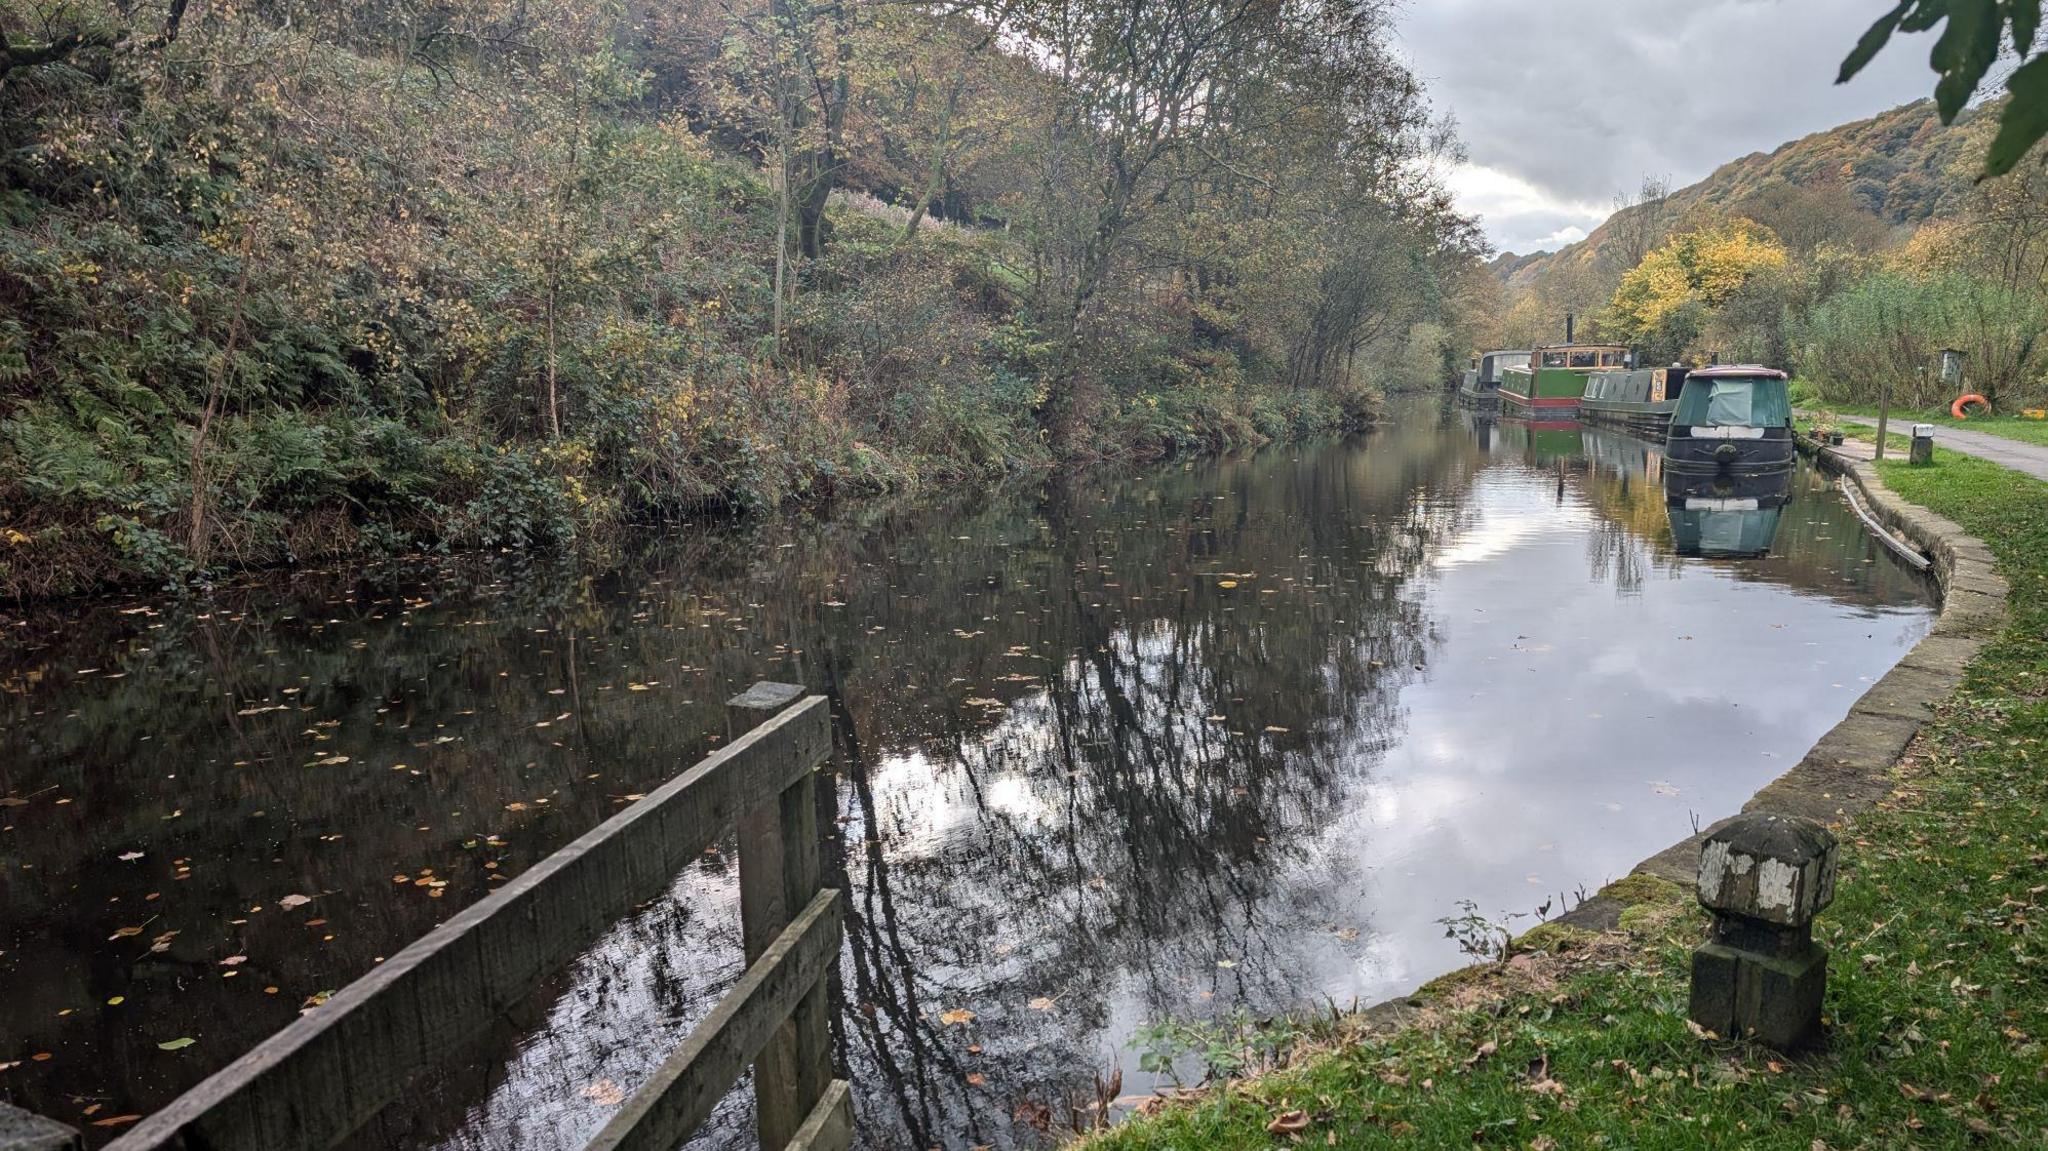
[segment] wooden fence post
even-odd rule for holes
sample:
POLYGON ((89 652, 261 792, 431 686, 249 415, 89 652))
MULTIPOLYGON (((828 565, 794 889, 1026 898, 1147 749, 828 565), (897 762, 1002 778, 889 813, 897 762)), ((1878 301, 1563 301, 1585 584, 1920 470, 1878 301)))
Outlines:
MULTIPOLYGON (((807 773, 776 798, 738 816, 738 831, 742 934, 747 963, 757 960, 819 892, 821 884, 815 774, 807 773)), ((843 1091, 834 1099, 840 1106, 820 1109, 834 1079, 829 1030, 828 977, 820 977, 754 1063, 758 1134, 764 1151, 782 1151, 793 1143, 815 1110, 843 1111, 843 1091)), ((738 738, 804 697, 801 686, 761 681, 726 703, 729 738, 738 738)))

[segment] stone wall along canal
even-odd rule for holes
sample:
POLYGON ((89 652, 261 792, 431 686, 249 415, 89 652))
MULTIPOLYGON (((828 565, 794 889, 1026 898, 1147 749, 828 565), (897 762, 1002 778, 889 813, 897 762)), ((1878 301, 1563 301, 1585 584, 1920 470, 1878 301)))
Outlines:
MULTIPOLYGON (((872 1146, 1025 1144, 1113 1064, 1144 1092, 1130 1038, 1144 1022, 1396 995, 1463 960, 1437 922, 1468 900, 1490 918, 1553 911, 1741 801, 1796 760, 1928 627, 1929 589, 1886 558, 1819 478, 1802 470, 1775 491, 1668 491, 1655 447, 1616 434, 1493 423, 1421 409, 1372 438, 952 498, 663 535, 601 570, 489 556, 250 580, 201 600, 109 599, 4 622, 0 720, 0 1097, 84 1127, 101 1143, 470 902, 715 746, 723 699, 759 677, 798 682, 831 696, 840 742, 828 858, 851 899, 836 1032, 872 1146)), ((560 1148, 590 1133, 737 974, 735 876, 727 852, 713 852, 452 1070, 363 1136, 362 1146, 560 1148)), ((706 1145, 744 1140, 747 1099, 732 1099, 706 1145)))

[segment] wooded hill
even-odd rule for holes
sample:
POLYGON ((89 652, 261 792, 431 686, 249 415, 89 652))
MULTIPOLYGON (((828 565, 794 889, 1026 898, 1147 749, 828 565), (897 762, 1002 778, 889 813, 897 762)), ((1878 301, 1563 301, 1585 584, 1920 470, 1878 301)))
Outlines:
POLYGON ((1561 265, 1613 264, 1630 255, 1639 261, 1641 252, 1626 251, 1632 235, 1646 223, 1668 227, 1702 209, 1744 214, 1784 188, 1840 190, 1843 202, 1892 225, 1913 225, 1960 210, 1973 183, 1997 113, 1997 103, 1965 110, 1953 125, 1942 125, 1932 99, 1918 101, 1790 142, 1768 153, 1758 152, 1724 164, 1704 180, 1673 192, 1661 205, 1626 204, 1584 240, 1551 253, 1501 254, 1491 266, 1510 288, 1528 288, 1561 265))
POLYGON ((1650 362, 1759 361, 1802 376, 1819 400, 1867 403, 1886 393, 1910 407, 1945 406, 1955 394, 1933 368, 1942 347, 1965 351, 1967 387, 2008 408, 2040 407, 2048 392, 2048 170, 2036 158, 1995 179, 1979 180, 1999 106, 1966 109, 1946 128, 1932 103, 1922 101, 1730 163, 1696 185, 1670 193, 1649 180, 1585 241, 1552 254, 1495 260, 1496 321, 1478 332, 1490 347, 1523 347, 1559 339, 1566 313, 1576 313, 1584 336, 1629 343, 1650 362))

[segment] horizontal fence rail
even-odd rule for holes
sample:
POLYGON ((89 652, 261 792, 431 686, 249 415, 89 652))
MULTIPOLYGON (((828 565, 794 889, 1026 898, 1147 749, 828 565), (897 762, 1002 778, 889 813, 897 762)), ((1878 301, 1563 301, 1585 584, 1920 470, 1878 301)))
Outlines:
POLYGON ((841 895, 820 887, 813 775, 833 747, 828 701, 788 685, 758 684, 727 707, 737 739, 438 927, 123 1135, 109 1151, 283 1151, 331 1147, 363 1126, 419 1074, 446 1061, 585 950, 608 927, 667 890, 677 874, 729 828, 739 829, 743 933, 749 967, 739 982, 602 1131, 592 1147, 670 1150, 684 1141, 751 1064, 755 1065, 760 1129, 767 1150, 842 1151, 851 1141, 850 1091, 832 1076, 825 998, 841 939, 841 895))

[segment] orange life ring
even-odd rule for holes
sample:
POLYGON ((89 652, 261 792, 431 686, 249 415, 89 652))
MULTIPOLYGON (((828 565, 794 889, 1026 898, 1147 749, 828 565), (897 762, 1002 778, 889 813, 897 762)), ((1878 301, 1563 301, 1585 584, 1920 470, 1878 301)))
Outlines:
POLYGON ((1965 420, 1969 419, 1968 407, 1973 404, 1983 409, 1987 415, 1991 409, 1988 400, 1980 394, 1964 394, 1956 399, 1951 407, 1951 415, 1958 420, 1965 420))

